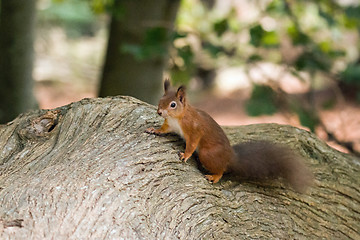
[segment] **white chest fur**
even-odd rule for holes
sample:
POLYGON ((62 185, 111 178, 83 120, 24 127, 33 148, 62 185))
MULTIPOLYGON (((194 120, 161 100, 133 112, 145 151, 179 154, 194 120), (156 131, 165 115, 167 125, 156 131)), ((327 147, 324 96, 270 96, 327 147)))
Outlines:
POLYGON ((177 119, 175 118, 168 117, 167 120, 168 124, 170 127, 171 131, 175 132, 176 133, 182 137, 184 137, 184 135, 179 123, 177 119))

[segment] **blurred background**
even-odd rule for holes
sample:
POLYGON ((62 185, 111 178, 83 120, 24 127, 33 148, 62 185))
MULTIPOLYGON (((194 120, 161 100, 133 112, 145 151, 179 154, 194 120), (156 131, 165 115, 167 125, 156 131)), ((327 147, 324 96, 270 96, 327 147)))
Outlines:
POLYGON ((359 154, 360 146, 360 0, 308 0, 304 1, 286 0, 136 0, 0 0, 0 123, 9 122, 22 112, 38 108, 52 109, 88 97, 130 95, 155 105, 162 94, 162 80, 169 76, 175 85, 186 84, 191 103, 208 112, 221 125, 238 125, 273 122, 301 127, 313 132, 339 150, 359 154))

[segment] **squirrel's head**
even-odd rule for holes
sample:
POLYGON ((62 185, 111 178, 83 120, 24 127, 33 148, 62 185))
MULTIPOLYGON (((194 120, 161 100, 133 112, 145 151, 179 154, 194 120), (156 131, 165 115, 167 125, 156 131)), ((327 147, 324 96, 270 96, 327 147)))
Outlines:
POLYGON ((158 106, 158 108, 157 113, 161 116, 165 118, 170 117, 174 118, 178 118, 182 116, 184 114, 184 110, 186 106, 185 86, 181 86, 175 91, 171 86, 169 79, 166 79, 164 83, 164 94, 160 100, 158 106))

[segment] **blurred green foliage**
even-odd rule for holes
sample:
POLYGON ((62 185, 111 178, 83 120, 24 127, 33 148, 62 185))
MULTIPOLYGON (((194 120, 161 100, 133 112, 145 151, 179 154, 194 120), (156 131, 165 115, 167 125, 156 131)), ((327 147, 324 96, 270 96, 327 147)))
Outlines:
POLYGON ((250 29, 250 44, 254 46, 255 47, 263 47, 267 48, 272 47, 278 47, 280 43, 278 36, 275 31, 268 31, 264 30, 262 26, 258 24, 250 29))
POLYGON ((68 37, 73 38, 80 37, 86 35, 94 35, 97 29, 96 16, 93 11, 89 4, 89 0, 41 0, 40 3, 40 9, 38 12, 38 18, 43 27, 45 25, 50 25, 50 27, 56 25, 60 26, 64 28, 66 32, 68 37))
POLYGON ((148 59, 159 57, 167 55, 168 50, 166 44, 168 41, 167 30, 163 27, 152 27, 154 28, 149 28, 146 32, 145 36, 142 43, 138 44, 125 44, 121 47, 121 51, 125 53, 129 53, 133 55, 138 61, 142 61, 148 59))
POLYGON ((301 125, 307 127, 313 132, 315 131, 315 127, 319 124, 319 120, 318 116, 316 112, 312 112, 312 110, 308 109, 298 106, 295 111, 297 114, 299 118, 301 125))
POLYGON ((360 86, 360 64, 350 64, 352 65, 348 65, 346 69, 341 73, 342 77, 342 78, 344 81, 344 82, 358 86, 360 86))
MULTIPOLYGON (((188 66, 188 61, 181 61, 177 59, 184 56, 175 52, 173 64, 173 72, 184 71, 188 74, 177 74, 177 76, 186 77, 196 74, 194 66, 210 69, 216 69, 224 65, 229 66, 244 65, 249 68, 261 62, 271 62, 283 66, 300 81, 305 81, 300 73, 307 73, 311 81, 310 86, 315 87, 315 79, 321 76, 331 77, 335 81, 360 86, 360 46, 359 41, 355 42, 348 41, 349 36, 359 40, 360 24, 360 7, 359 3, 351 5, 341 5, 338 1, 318 0, 297 1, 281 0, 263 1, 259 0, 249 1, 235 1, 226 7, 218 1, 214 8, 208 8, 201 0, 183 0, 177 23, 177 31, 184 36, 181 42, 174 42, 174 49, 187 49, 193 60, 188 66), (247 15, 244 10, 248 5, 257 8, 248 11, 255 11, 256 16, 245 18, 240 15, 247 15), (285 41, 289 46, 286 52, 282 51, 285 41), (246 2, 247 6, 239 5, 246 2), (218 6, 224 8, 219 11, 218 6)), ((261 86, 254 84, 251 97, 246 106, 247 113, 251 115, 272 114, 278 110, 274 89, 266 86, 261 86)), ((319 123, 315 103, 307 102, 306 107, 299 101, 288 105, 299 117, 301 123, 313 131, 319 123)), ((360 100, 360 87, 357 95, 360 100)), ((328 107, 335 104, 323 104, 328 107)))
POLYGON ((239 22, 235 13, 242 7, 236 5, 236 1, 227 12, 220 15, 215 13, 219 11, 217 8, 209 9, 199 0, 183 0, 178 19, 178 30, 184 35, 197 38, 201 43, 202 49, 196 49, 189 41, 188 44, 196 55, 209 53, 209 57, 214 58, 216 68, 216 60, 221 56, 229 56, 227 60, 230 64, 235 62, 239 63, 261 61, 269 61, 288 65, 299 71, 331 71, 335 60, 349 61, 352 59, 345 59, 347 48, 343 44, 342 34, 347 31, 360 31, 360 6, 343 6, 334 1, 317 0, 299 1, 276 0, 270 1, 253 1, 260 9, 257 17, 247 22, 239 22), (282 38, 291 41, 292 47, 301 47, 301 53, 292 63, 288 63, 282 56, 274 57, 275 53, 280 55, 281 42, 282 38), (249 35, 249 40, 245 42, 238 39, 242 36, 249 35))
POLYGON ((246 110, 249 115, 254 116, 259 116, 263 114, 265 114, 269 115, 273 114, 277 111, 276 100, 277 102, 276 94, 272 89, 272 88, 268 86, 255 84, 253 87, 252 92, 252 96, 250 100, 246 103, 246 110))
POLYGON ((115 0, 86 0, 90 2, 90 5, 94 12, 98 14, 105 13, 103 12, 111 11, 112 8, 115 0))
MULTIPOLYGON (((283 66, 300 81, 304 81, 301 73, 307 73, 311 82, 320 75, 330 77, 335 81, 357 87, 357 97, 360 102, 360 4, 355 2, 349 5, 341 5, 340 1, 318 0, 294 1, 287 0, 217 1, 212 4, 199 0, 182 0, 176 23, 176 29, 173 35, 168 36, 164 27, 150 27, 143 41, 138 44, 124 44, 119 50, 133 55, 140 61, 170 54, 170 70, 173 81, 186 83, 201 70, 210 72, 224 66, 236 66, 243 65, 249 68, 259 63, 268 62, 283 66), (172 43, 170 47, 165 44, 170 38, 172 43), (283 50, 287 42, 288 50, 283 50), (358 39, 350 42, 349 38, 358 39)), ((82 34, 84 30, 90 32, 94 29, 94 13, 111 13, 121 15, 121 9, 114 9, 114 0, 48 0, 48 6, 41 11, 41 16, 55 22, 61 20, 69 32, 74 29, 82 34)), ((246 107, 250 115, 272 114, 278 110, 275 94, 270 87, 254 85, 251 98, 246 107)), ((315 108, 304 108, 300 102, 290 104, 292 110, 297 113, 302 124, 313 130, 319 122, 315 108)), ((315 87, 314 82, 309 85, 315 87)), ((332 107, 333 104, 324 104, 332 107)), ((311 106, 316 104, 307 103, 311 106)))

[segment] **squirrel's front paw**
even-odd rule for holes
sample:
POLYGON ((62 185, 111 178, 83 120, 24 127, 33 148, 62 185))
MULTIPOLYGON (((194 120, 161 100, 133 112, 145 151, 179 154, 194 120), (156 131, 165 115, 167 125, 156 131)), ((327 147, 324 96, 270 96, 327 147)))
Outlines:
POLYGON ((147 133, 152 134, 156 134, 156 129, 152 127, 148 128, 144 131, 147 133))
POLYGON ((181 152, 178 152, 179 158, 179 159, 185 162, 187 161, 189 157, 185 157, 185 153, 181 152))

